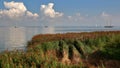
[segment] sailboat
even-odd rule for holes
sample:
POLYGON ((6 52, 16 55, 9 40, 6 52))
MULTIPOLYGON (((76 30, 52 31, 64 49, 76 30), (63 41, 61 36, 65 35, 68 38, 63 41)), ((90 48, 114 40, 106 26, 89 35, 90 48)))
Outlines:
POLYGON ((111 28, 115 27, 111 25, 111 21, 107 21, 107 23, 106 21, 107 25, 103 27, 107 28, 111 28))
POLYGON ((114 26, 103 26, 106 28, 112 28, 114 26))

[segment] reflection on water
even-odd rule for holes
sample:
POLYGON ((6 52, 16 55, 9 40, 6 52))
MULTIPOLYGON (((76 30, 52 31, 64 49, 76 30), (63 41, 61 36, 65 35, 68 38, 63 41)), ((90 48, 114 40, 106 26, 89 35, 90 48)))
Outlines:
POLYGON ((40 26, 36 27, 30 26, 28 28, 28 26, 26 27, 0 27, 0 51, 6 50, 6 49, 10 50, 17 49, 24 49, 26 45, 27 41, 29 41, 34 35, 39 34, 44 34, 51 33, 49 34, 55 33, 59 33, 74 32, 81 32, 96 31, 111 31, 120 30, 120 27, 109 28, 99 27, 52 27, 48 26, 44 27, 38 27, 40 26))
POLYGON ((25 45, 25 38, 26 40, 25 35, 25 28, 21 27, 12 27, 8 28, 8 35, 7 36, 9 37, 6 37, 5 44, 5 50, 7 48, 9 50, 16 48, 23 48, 25 45), (19 46, 18 47, 18 45, 19 45, 19 46))
POLYGON ((39 34, 54 33, 54 28, 52 27, 37 27, 39 28, 33 27, 0 27, 0 51, 7 50, 21 49, 25 49, 25 47, 27 43, 27 41, 31 39, 34 35, 39 34))

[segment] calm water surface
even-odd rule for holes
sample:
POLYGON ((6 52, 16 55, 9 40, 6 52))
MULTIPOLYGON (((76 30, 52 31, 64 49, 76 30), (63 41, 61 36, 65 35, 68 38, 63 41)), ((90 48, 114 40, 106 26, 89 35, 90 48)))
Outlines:
POLYGON ((56 33, 60 33, 75 32, 85 32, 100 31, 120 31, 120 27, 106 28, 102 27, 98 27, 90 26, 91 27, 85 26, 58 26, 52 27, 48 26, 42 27, 44 26, 33 26, 19 27, 15 27, 17 26, 12 27, 0 26, 0 51, 8 50, 21 49, 25 49, 27 41, 29 41, 34 35, 39 34, 45 34, 49 33, 51 34, 56 33))

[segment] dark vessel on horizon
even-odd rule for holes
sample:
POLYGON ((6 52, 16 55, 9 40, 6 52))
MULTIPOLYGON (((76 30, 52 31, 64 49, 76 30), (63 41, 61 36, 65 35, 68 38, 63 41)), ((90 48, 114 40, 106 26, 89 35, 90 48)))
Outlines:
POLYGON ((103 27, 106 28, 111 28, 115 27, 111 25, 112 20, 109 20, 109 18, 106 22, 107 25, 103 27))
POLYGON ((48 26, 43 26, 46 28, 48 28, 48 26))
POLYGON ((110 26, 112 25, 108 26, 103 26, 106 28, 113 28, 115 26, 110 26))

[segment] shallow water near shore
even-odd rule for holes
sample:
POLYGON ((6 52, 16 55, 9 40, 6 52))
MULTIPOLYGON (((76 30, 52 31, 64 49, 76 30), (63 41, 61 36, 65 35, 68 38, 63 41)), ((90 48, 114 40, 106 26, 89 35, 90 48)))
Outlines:
POLYGON ((31 40, 31 39, 34 35, 41 34, 49 34, 62 33, 66 33, 77 32, 75 33, 80 32, 86 32, 101 31, 120 31, 120 27, 118 26, 111 28, 105 28, 101 26, 98 27, 94 26, 88 26, 90 27, 86 26, 54 26, 56 27, 48 26, 30 26, 18 27, 14 26, 16 27, 10 27, 6 26, 8 27, 4 26, 0 26, 0 51, 9 50, 19 49, 23 49, 24 50, 27 44, 27 41, 31 40))

